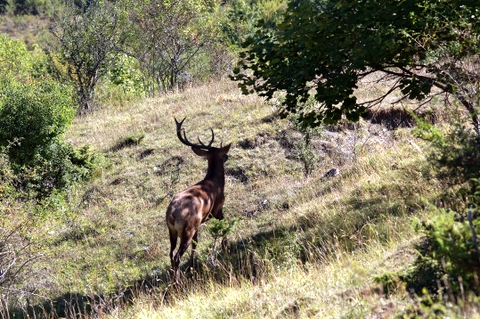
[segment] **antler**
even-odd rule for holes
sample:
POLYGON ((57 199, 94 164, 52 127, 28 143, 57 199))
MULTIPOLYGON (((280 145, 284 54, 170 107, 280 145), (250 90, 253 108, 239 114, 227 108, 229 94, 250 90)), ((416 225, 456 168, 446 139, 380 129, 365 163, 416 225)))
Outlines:
POLYGON ((200 144, 196 144, 192 143, 187 139, 185 131, 182 127, 183 122, 185 121, 186 117, 181 121, 179 122, 175 119, 177 132, 177 136, 182 143, 188 146, 206 149, 208 150, 214 148, 210 145, 212 145, 214 141, 214 133, 212 128, 210 128, 212 134, 212 138, 210 142, 206 146, 198 137, 198 140, 200 144), (183 131, 183 136, 182 134, 183 131))

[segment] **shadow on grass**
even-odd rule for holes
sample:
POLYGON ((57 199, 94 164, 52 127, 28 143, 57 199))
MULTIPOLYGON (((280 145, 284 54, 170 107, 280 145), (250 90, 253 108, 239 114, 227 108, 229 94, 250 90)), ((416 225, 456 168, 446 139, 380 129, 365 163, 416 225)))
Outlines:
POLYGON ((151 276, 146 277, 133 283, 128 287, 122 287, 118 289, 116 293, 104 294, 94 294, 88 295, 69 292, 50 300, 47 300, 41 303, 20 308, 10 308, 8 314, 8 318, 22 319, 33 318, 46 318, 50 319, 65 318, 81 318, 96 317, 100 315, 109 313, 118 307, 130 305, 136 297, 142 294, 162 294, 167 302, 168 284, 170 282, 168 270, 158 272, 151 276))
MULTIPOLYGON (((12 309, 10 318, 87 318, 110 312, 117 308, 131 304, 141 294, 150 295, 161 304, 170 302, 172 294, 184 296, 190 294, 199 281, 211 281, 226 285, 245 280, 255 283, 270 276, 277 267, 303 264, 307 262, 321 262, 321 258, 331 256, 338 250, 345 252, 353 251, 368 243, 369 237, 388 242, 388 234, 382 234, 381 224, 388 225, 389 218, 403 216, 410 213, 410 208, 407 203, 414 201, 407 196, 401 200, 397 198, 388 199, 389 189, 383 189, 383 193, 369 198, 354 195, 343 199, 342 207, 347 207, 345 212, 340 211, 328 216, 314 211, 306 213, 298 217, 290 225, 284 226, 271 225, 269 229, 236 241, 224 241, 197 256, 197 268, 191 273, 186 268, 186 257, 182 266, 182 284, 178 287, 171 286, 169 268, 161 269, 126 287, 120 287, 116 293, 105 295, 85 295, 73 293, 67 293, 54 299, 23 309, 12 309)), ((272 213, 278 208, 272 207, 267 209, 272 213)), ((388 187, 395 188, 395 184, 388 187)))
POLYGON ((132 134, 124 137, 117 141, 115 145, 113 145, 110 149, 111 152, 116 152, 129 147, 139 145, 141 142, 145 137, 146 136, 142 133, 135 133, 137 134, 132 134))
POLYGON ((130 305, 140 295, 150 295, 161 304, 168 304, 174 295, 187 295, 192 293, 192 287, 198 284, 198 279, 207 279, 224 285, 233 275, 237 281, 241 278, 255 282, 264 277, 270 272, 270 265, 267 256, 280 256, 283 252, 279 247, 288 247, 289 235, 293 232, 293 227, 288 228, 277 228, 273 230, 259 233, 248 239, 248 242, 242 240, 228 243, 224 242, 216 260, 203 256, 197 256, 197 266, 194 272, 186 268, 187 260, 182 263, 182 280, 180 285, 176 286, 172 285, 169 267, 160 269, 138 281, 134 282, 127 287, 119 287, 117 292, 108 294, 93 294, 89 295, 77 293, 66 293, 53 299, 37 303, 32 302, 28 306, 10 309, 7 318, 25 319, 30 318, 45 318, 49 319, 66 318, 92 318, 109 313, 116 309, 130 305), (228 265, 228 271, 224 265, 228 265))

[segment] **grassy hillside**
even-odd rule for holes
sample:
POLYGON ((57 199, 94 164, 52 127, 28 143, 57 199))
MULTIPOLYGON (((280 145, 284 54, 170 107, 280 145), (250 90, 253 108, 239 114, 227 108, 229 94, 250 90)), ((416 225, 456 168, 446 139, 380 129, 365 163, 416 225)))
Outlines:
POLYGON ((275 118, 275 107, 254 96, 243 96, 232 82, 220 81, 178 93, 117 107, 110 106, 77 119, 65 136, 68 142, 78 147, 88 144, 104 158, 101 169, 93 180, 72 190, 66 195, 55 196, 44 205, 44 218, 34 237, 38 235, 42 254, 33 271, 41 274, 41 280, 35 282, 30 304, 39 304, 40 313, 55 318, 48 309, 53 304, 59 316, 72 317, 75 312, 84 318, 387 318, 403 312, 415 304, 402 286, 385 295, 374 279, 384 274, 408 269, 416 258, 415 245, 421 236, 414 230, 417 220, 429 218, 429 205, 441 194, 455 194, 455 189, 445 189, 427 160, 428 145, 413 136, 410 127, 391 127, 366 121, 321 128, 311 133, 312 139, 308 146, 303 143, 304 137, 290 121, 275 118), (225 213, 228 221, 239 219, 228 238, 214 239, 209 231, 210 222, 200 228, 197 271, 185 274, 181 287, 171 287, 169 279, 168 234, 164 219, 166 207, 174 194, 202 179, 207 163, 176 139, 174 118, 186 117, 184 126, 189 137, 209 139, 211 126, 218 142, 233 143, 227 164, 225 213), (332 168, 338 168, 340 173, 332 177, 323 176, 332 168), (312 164, 313 171, 307 176, 304 164, 312 164))

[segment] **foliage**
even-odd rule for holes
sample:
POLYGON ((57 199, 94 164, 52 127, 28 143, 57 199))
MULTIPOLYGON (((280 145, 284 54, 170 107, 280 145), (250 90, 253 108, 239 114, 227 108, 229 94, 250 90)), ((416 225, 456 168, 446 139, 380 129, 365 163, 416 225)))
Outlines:
MULTIPOLYGON (((478 208, 475 213, 476 218, 463 219, 461 215, 455 212, 436 208, 434 217, 418 223, 419 229, 425 236, 417 247, 419 255, 413 265, 403 272, 389 272, 375 278, 376 282, 382 285, 384 293, 393 293, 401 287, 403 282, 408 292, 414 295, 424 296, 428 299, 433 295, 436 301, 447 300, 454 302, 464 299, 466 294, 473 293, 478 296, 479 291, 478 272, 480 264, 480 253, 476 236, 480 230, 480 222, 478 218, 478 208)), ((424 306, 434 307, 433 303, 424 306)))
POLYGON ((311 175, 315 167, 316 162, 318 161, 318 157, 314 151, 311 146, 310 134, 308 132, 303 136, 303 140, 299 141, 295 148, 292 151, 294 158, 298 160, 303 164, 304 172, 305 176, 311 175))
POLYGON ((478 270, 480 266, 480 253, 477 236, 480 231, 480 181, 478 177, 480 156, 478 152, 478 135, 460 125, 455 126, 451 132, 445 135, 433 126, 417 118, 419 125, 415 131, 417 135, 431 142, 433 147, 429 160, 436 166, 436 170, 446 189, 456 188, 456 198, 443 205, 454 206, 456 201, 461 203, 455 207, 461 210, 455 211, 433 207, 432 217, 418 223, 419 231, 425 236, 417 247, 419 255, 412 267, 402 274, 386 274, 377 279, 389 293, 399 285, 398 281, 404 282, 408 291, 417 294, 423 294, 417 308, 413 307, 406 314, 413 309, 422 313, 429 312, 446 311, 445 304, 440 302, 443 298, 454 303, 465 299, 466 294, 472 292, 478 296, 480 291, 478 270), (434 302, 422 302, 431 300, 431 295, 436 296, 434 302))
POLYGON ((62 189, 80 180, 89 178, 97 172, 101 161, 100 157, 87 147, 76 149, 64 143, 62 136, 71 123, 76 112, 71 86, 57 82, 48 62, 47 56, 35 46, 30 52, 23 41, 10 39, 7 35, 0 35, 0 109, 0 146, 4 147, 9 156, 8 166, 15 172, 15 188, 26 192, 25 196, 45 197, 55 188, 62 189))
POLYGON ((469 292, 479 295, 478 270, 480 266, 480 253, 477 237, 480 230, 480 221, 478 217, 480 212, 480 183, 478 179, 480 155, 478 151, 478 135, 457 122, 451 131, 445 134, 434 126, 416 117, 418 125, 414 132, 419 137, 431 142, 432 151, 428 158, 435 168, 438 177, 442 182, 446 191, 451 188, 456 190, 455 197, 443 202, 444 206, 457 207, 456 211, 432 206, 432 217, 418 222, 418 229, 424 236, 417 248, 419 254, 414 264, 405 272, 401 274, 386 274, 377 278, 388 293, 399 286, 398 281, 404 282, 408 291, 417 294, 424 294, 418 305, 409 310, 415 309, 421 313, 439 311, 443 314, 447 309, 441 302, 442 298, 455 303, 459 300, 465 301, 465 295, 469 292), (431 295, 435 296, 436 301, 431 301, 431 295))
POLYGON ((139 68, 137 60, 124 54, 118 54, 115 59, 109 71, 109 81, 113 84, 121 87, 125 95, 141 95, 143 92, 142 79, 142 75, 139 68))
POLYGON ((477 290, 476 280, 478 280, 478 275, 477 271, 480 265, 479 261, 480 257, 478 249, 473 240, 473 235, 480 232, 480 223, 477 219, 472 221, 472 229, 468 220, 460 220, 457 213, 439 210, 436 217, 424 223, 423 227, 428 245, 426 252, 424 254, 424 259, 432 258, 437 264, 452 283, 456 293, 460 294, 460 289, 459 285, 463 283, 463 289, 470 290, 477 290))
POLYGON ((39 83, 33 82, 27 85, 19 83, 5 83, 0 90, 0 146, 7 147, 10 163, 16 174, 16 186, 29 192, 34 196, 43 197, 47 195, 55 188, 61 189, 81 180, 91 177, 98 168, 98 156, 92 155, 92 151, 87 147, 76 149, 63 143, 62 135, 71 123, 76 110, 72 105, 72 95, 65 86, 46 81, 39 83))
POLYGON ((43 15, 48 16, 58 8, 63 5, 63 1, 55 0, 51 0, 47 1, 43 0, 0 0, 0 14, 11 14, 20 15, 24 14, 39 15, 43 15))
POLYGON ((469 294, 468 298, 456 300, 446 303, 442 300, 438 300, 435 295, 431 295, 425 290, 422 295, 414 298, 414 302, 406 307, 406 309, 396 317, 399 318, 440 318, 457 318, 475 316, 474 313, 470 314, 470 308, 475 312, 475 306, 479 301, 478 297, 475 297, 469 294))
POLYGON ((33 161, 36 155, 41 153, 54 141, 57 136, 61 135, 72 121, 75 110, 72 106, 71 94, 65 87, 51 82, 31 83, 29 85, 18 83, 10 82, 3 84, 0 90, 0 139, 4 146, 8 143, 17 143, 10 150, 10 156, 15 163, 24 164, 33 161))
POLYGON ((33 236, 35 223, 29 214, 29 208, 33 210, 36 208, 31 203, 19 202, 20 193, 16 190, 16 177, 14 172, 11 167, 8 154, 8 147, 1 146, 0 149, 0 301, 0 316, 3 318, 9 318, 8 313, 8 307, 12 305, 16 305, 18 300, 30 295, 30 284, 40 279, 37 273, 32 271, 37 260, 40 256, 32 250, 34 243, 33 236))
POLYGON ((8 79, 9 80, 15 79, 19 80, 29 78, 31 70, 35 64, 32 58, 32 54, 28 51, 25 43, 20 40, 13 40, 7 34, 0 33, 0 79, 4 80, 8 79))
POLYGON ((84 112, 90 110, 94 107, 95 89, 99 80, 106 75, 115 61, 118 47, 122 45, 125 35, 122 25, 122 16, 114 3, 106 1, 96 1, 84 9, 80 9, 73 4, 67 5, 64 12, 57 17, 51 31, 59 42, 60 56, 63 63, 67 68, 65 76, 74 83, 78 95, 79 111, 84 112))
POLYGON ((447 182, 453 185, 468 181, 470 185, 470 191, 474 189, 474 178, 477 178, 480 171, 480 135, 474 135, 469 131, 458 128, 447 136, 447 142, 444 148, 437 149, 437 152, 432 155, 437 157, 440 169, 440 176, 445 177, 447 182))
POLYGON ((208 232, 213 236, 215 240, 219 238, 228 236, 234 230, 239 218, 235 218, 228 222, 228 223, 224 220, 211 219, 207 227, 208 227, 208 232))
POLYGON ((236 52, 241 48, 241 43, 247 38, 254 35, 256 30, 256 24, 258 20, 262 20, 262 29, 274 30, 279 22, 281 21, 282 15, 286 9, 287 2, 283 0, 268 0, 264 1, 250 0, 230 0, 225 3, 226 17, 221 23, 222 32, 226 38, 229 46, 236 52))
POLYGON ((319 160, 319 157, 315 151, 311 143, 313 137, 319 134, 319 128, 315 128, 307 127, 303 126, 298 116, 290 115, 290 120, 298 131, 303 135, 301 140, 294 144, 291 151, 294 158, 298 160, 303 164, 304 172, 305 176, 311 175, 316 165, 319 160))
POLYGON ((225 221, 224 219, 220 220, 213 218, 211 218, 207 227, 209 233, 214 239, 211 249, 210 253, 209 260, 212 265, 216 265, 217 259, 220 252, 217 248, 217 240, 222 238, 222 246, 224 246, 227 240, 227 236, 231 234, 234 230, 236 225, 240 218, 236 217, 229 222, 225 221))
POLYGON ((428 159, 436 168, 437 174, 446 184, 459 187, 457 193, 465 201, 467 205, 476 205, 480 204, 479 200, 475 199, 476 179, 480 170, 480 136, 460 123, 460 120, 456 120, 452 129, 445 134, 433 125, 426 122, 416 117, 418 125, 415 130, 416 135, 428 141, 430 141, 433 147, 428 159))
MULTIPOLYGON (((55 73, 52 69, 53 65, 51 60, 39 46, 35 44, 29 48, 25 42, 21 40, 17 40, 10 37, 6 34, 0 33, 0 81, 11 82, 30 83, 31 81, 40 82, 52 82, 59 80, 55 73)), ((58 84, 64 86, 66 91, 71 90, 63 84, 58 84)))
POLYGON ((206 49, 213 48, 217 42, 218 28, 214 21, 212 12, 216 10, 216 2, 187 0, 167 1, 161 1, 153 0, 140 2, 124 0, 123 5, 128 12, 129 24, 126 28, 130 31, 129 41, 125 43, 124 51, 138 60, 141 66, 142 72, 146 77, 146 92, 151 95, 161 92, 166 92, 179 89, 192 80, 191 68, 206 49))
POLYGON ((405 98, 422 100, 431 95, 433 87, 443 93, 455 95, 472 116, 476 131, 480 133, 476 111, 479 93, 471 88, 478 84, 479 65, 474 63, 480 49, 477 39, 480 29, 478 21, 479 10, 476 2, 468 0, 446 1, 400 1, 394 0, 384 1, 374 0, 360 1, 290 1, 283 20, 278 26, 278 32, 263 31, 261 20, 257 33, 242 44, 247 50, 241 54, 242 59, 235 70, 232 79, 240 81, 240 86, 245 94, 256 92, 272 100, 276 92, 285 92, 286 98, 281 111, 284 116, 290 113, 298 113, 304 126, 316 126, 322 123, 337 123, 344 115, 348 120, 357 121, 364 113, 366 108, 382 102, 388 95, 400 93, 399 101, 405 98), (388 82, 389 88, 386 93, 367 101, 358 101, 355 92, 360 80, 376 72, 382 73, 380 81, 388 82), (312 95, 319 104, 314 110, 303 106, 312 95))

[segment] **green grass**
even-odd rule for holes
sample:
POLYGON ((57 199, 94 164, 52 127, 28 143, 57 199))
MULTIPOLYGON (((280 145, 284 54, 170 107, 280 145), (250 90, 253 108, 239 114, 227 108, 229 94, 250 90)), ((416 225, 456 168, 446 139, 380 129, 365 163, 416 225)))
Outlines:
POLYGON ((354 126, 325 127, 313 137, 312 146, 318 159, 312 174, 305 176, 302 163, 290 155, 302 136, 289 121, 275 118, 275 107, 254 96, 242 96, 234 83, 221 81, 178 93, 118 106, 107 107, 77 119, 64 138, 76 147, 88 144, 106 158, 101 174, 93 180, 51 200, 34 238, 40 242, 43 256, 32 271, 42 272, 43 281, 34 283, 35 293, 48 299, 31 297, 31 302, 85 297, 101 311, 83 314, 84 318, 326 318, 391 317, 403 311, 410 302, 402 288, 388 297, 381 293, 374 279, 386 272, 405 269, 414 261, 413 243, 420 237, 414 230, 414 218, 428 218, 425 201, 432 201, 445 190, 426 160, 428 145, 413 137, 409 128, 390 130, 363 121, 354 126), (199 267, 194 275, 186 274, 182 287, 172 288, 167 277, 169 241, 164 218, 166 208, 173 195, 203 178, 207 163, 177 140, 173 118, 181 119, 187 116, 184 126, 189 139, 208 138, 212 127, 218 142, 233 143, 227 164, 225 213, 227 220, 240 219, 225 244, 212 247, 213 239, 204 226, 200 230, 198 254, 199 267), (333 167, 340 168, 340 175, 330 178, 322 178, 333 167))

